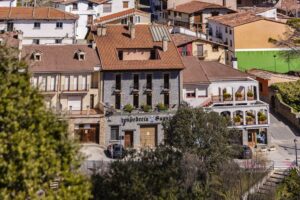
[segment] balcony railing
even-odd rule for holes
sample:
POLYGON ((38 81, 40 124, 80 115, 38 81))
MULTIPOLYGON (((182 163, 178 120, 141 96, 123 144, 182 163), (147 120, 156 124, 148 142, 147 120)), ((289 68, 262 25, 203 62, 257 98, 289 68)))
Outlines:
POLYGON ((147 92, 151 92, 152 90, 152 83, 146 83, 143 88, 145 88, 143 89, 147 92))
POLYGON ((83 91, 85 92, 89 90, 89 85, 87 84, 82 84, 74 85, 76 84, 71 84, 69 85, 62 85, 61 90, 64 92, 78 92, 83 91))
POLYGON ((121 84, 116 84, 112 86, 112 92, 113 90, 116 94, 117 93, 121 92, 121 84))

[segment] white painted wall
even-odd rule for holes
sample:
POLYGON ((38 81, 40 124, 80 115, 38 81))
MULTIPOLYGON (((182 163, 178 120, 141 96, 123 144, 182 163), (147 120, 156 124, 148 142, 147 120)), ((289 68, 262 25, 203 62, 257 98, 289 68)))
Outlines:
POLYGON ((274 8, 272 9, 271 9, 261 13, 259 13, 256 15, 262 16, 267 18, 276 19, 277 19, 277 10, 278 9, 274 8))
POLYGON ((88 9, 88 5, 89 1, 83 0, 80 1, 77 1, 77 5, 78 9, 76 10, 73 9, 73 4, 64 5, 60 4, 55 5, 55 8, 56 7, 67 12, 71 12, 71 13, 79 15, 78 24, 76 28, 76 39, 84 39, 86 36, 88 32, 88 26, 87 28, 88 22, 88 16, 92 14, 94 20, 99 17, 109 15, 115 13, 135 7, 134 2, 134 0, 112 0, 105 3, 110 3, 112 4, 112 8, 111 12, 107 13, 103 13, 103 4, 93 4, 93 9, 88 9), (123 8, 123 1, 128 1, 128 8, 123 8))
POLYGON ((10 0, 12 1, 6 0, 0 0, 0 7, 16 7, 17 3, 17 0, 10 0))
MULTIPOLYGON (((53 44, 55 41, 55 39, 63 39, 63 43, 70 44, 72 44, 75 36, 75 21, 73 20, 63 20, 59 21, 53 20, 15 20, 11 22, 15 23, 14 24, 14 28, 15 30, 19 30, 23 32, 23 44, 32 44, 32 40, 35 39, 40 39, 40 43, 43 44, 53 44), (63 28, 60 29, 56 28, 56 22, 63 22, 63 28), (39 29, 34 28, 34 22, 40 22, 41 24, 39 29)), ((0 22, 0 30, 6 30, 7 28, 7 21, 2 21, 4 22, 0 22)))

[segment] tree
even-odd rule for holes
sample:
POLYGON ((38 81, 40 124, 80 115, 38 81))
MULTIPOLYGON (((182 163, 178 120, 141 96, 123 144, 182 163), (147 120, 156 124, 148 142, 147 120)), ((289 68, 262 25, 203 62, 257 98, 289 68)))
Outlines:
POLYGON ((44 196, 47 199, 88 199, 90 196, 90 185, 82 175, 77 172, 81 160, 78 151, 80 146, 68 138, 67 127, 66 121, 58 119, 56 116, 46 109, 43 102, 43 98, 38 91, 30 86, 30 75, 27 71, 27 66, 25 62, 19 60, 17 57, 18 52, 12 49, 0 46, 0 145, 0 199, 36 199, 40 196, 44 196), (58 182, 58 187, 55 189, 50 189, 54 182, 58 182))
POLYGON ((276 199, 281 200, 293 200, 300 199, 300 177, 298 173, 297 169, 292 169, 289 173, 289 174, 277 188, 276 195, 276 199))

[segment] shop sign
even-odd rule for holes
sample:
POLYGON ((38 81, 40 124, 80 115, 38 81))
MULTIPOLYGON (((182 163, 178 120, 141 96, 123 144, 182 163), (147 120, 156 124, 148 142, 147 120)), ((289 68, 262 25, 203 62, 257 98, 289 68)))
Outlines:
POLYGON ((121 122, 123 125, 123 126, 127 123, 131 123, 146 122, 150 123, 161 122, 168 120, 172 118, 172 116, 139 116, 133 117, 135 116, 131 116, 127 117, 121 118, 121 122))

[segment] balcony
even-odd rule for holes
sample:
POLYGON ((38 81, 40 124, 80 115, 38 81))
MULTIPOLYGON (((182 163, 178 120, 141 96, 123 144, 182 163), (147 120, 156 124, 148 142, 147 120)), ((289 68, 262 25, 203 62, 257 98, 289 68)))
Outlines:
POLYGON ((104 105, 101 103, 100 103, 94 108, 90 109, 89 105, 88 107, 87 105, 86 108, 81 110, 72 110, 71 106, 68 110, 65 110, 61 108, 59 108, 55 107, 50 109, 55 113, 59 115, 73 117, 85 117, 96 116, 104 114, 104 105))
POLYGON ((229 126, 239 127, 250 126, 248 127, 255 126, 268 126, 269 124, 269 109, 268 104, 265 103, 261 101, 256 101, 255 103, 247 104, 240 104, 232 106, 232 105, 221 106, 215 105, 205 109, 209 111, 213 111, 218 113, 223 116, 229 120, 229 126))
POLYGON ((71 84, 72 85, 62 85, 61 90, 64 93, 87 93, 89 90, 89 85, 87 84, 79 84, 75 85, 71 84))
POLYGON ((146 94, 147 93, 151 93, 152 91, 152 83, 146 83, 143 88, 146 94))
POLYGON ((122 93, 121 92, 121 84, 116 84, 112 86, 112 91, 116 94, 122 93))
POLYGON ((55 87, 47 88, 43 88, 39 87, 39 90, 42 94, 47 95, 55 95, 57 91, 56 86, 55 87))
POLYGON ((133 84, 130 86, 131 93, 132 92, 134 94, 140 93, 139 92, 139 84, 137 83, 133 84))
POLYGON ((161 87, 162 94, 163 93, 169 93, 170 89, 170 83, 164 83, 161 87))

